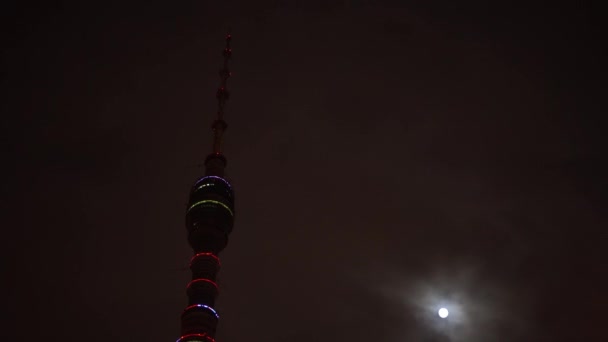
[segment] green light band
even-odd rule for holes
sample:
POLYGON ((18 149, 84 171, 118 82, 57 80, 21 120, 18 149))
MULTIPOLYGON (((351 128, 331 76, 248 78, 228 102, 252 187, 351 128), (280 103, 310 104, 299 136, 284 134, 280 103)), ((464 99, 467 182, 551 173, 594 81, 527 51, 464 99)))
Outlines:
MULTIPOLYGON (((197 187, 193 192, 194 193, 195 193, 199 190, 205 187, 213 186, 217 185, 213 183, 206 183, 197 187)), ((232 197, 232 195, 229 190, 228 195, 230 197, 232 197)))
POLYGON ((230 214, 231 216, 235 216, 234 215, 232 211, 228 206, 221 202, 214 200, 204 200, 193 203, 188 209, 188 212, 194 208, 195 207, 199 205, 207 203, 211 203, 220 205, 226 209, 230 214))
POLYGON ((204 187, 216 185, 212 183, 207 183, 205 184, 204 184, 196 188, 194 191, 195 192, 204 187))

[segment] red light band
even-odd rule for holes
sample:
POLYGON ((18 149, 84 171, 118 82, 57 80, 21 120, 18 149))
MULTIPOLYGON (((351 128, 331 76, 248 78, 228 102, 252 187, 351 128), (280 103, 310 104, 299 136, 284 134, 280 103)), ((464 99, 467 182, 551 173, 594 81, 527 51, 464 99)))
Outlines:
POLYGON ((204 282, 212 284, 216 289, 217 292, 218 288, 218 284, 213 281, 208 279, 200 278, 199 279, 195 279, 188 283, 187 288, 188 290, 194 283, 203 282, 204 282))
POLYGON ((203 338, 208 341, 211 342, 215 342, 214 338, 206 334, 188 334, 180 337, 176 342, 180 342, 184 341, 189 338, 203 338))
POLYGON ((190 266, 191 266, 193 261, 198 257, 205 256, 209 256, 213 258, 217 262, 218 266, 221 266, 220 261, 218 257, 212 253, 208 252, 203 252, 205 253, 200 253, 196 254, 191 258, 190 262, 190 266))

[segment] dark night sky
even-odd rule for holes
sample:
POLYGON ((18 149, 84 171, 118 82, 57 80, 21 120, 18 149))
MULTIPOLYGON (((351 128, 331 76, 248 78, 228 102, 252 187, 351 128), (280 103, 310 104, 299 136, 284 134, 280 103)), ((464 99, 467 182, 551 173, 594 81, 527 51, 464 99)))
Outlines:
POLYGON ((202 171, 199 165, 210 149, 210 125, 217 107, 214 97, 226 28, 234 34, 226 149, 229 176, 237 191, 237 221, 228 247, 222 255, 219 342, 258 341, 473 341, 608 341, 605 319, 608 304, 607 209, 606 88, 599 9, 582 2, 546 7, 444 2, 354 1, 317 5, 312 2, 194 2, 177 4, 50 3, 5 9, 2 80, 2 146, 6 162, 3 252, 5 264, 2 340, 23 341, 48 337, 54 341, 173 341, 178 337, 180 312, 185 308, 189 255, 183 219, 189 186, 202 171), (452 310, 447 321, 435 316, 440 304, 452 310))

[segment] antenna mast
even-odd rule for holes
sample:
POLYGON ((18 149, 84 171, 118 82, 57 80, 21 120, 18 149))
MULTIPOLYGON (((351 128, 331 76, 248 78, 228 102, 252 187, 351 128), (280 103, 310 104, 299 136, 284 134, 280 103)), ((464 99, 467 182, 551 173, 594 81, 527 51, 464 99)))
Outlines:
POLYGON ((228 79, 231 75, 228 65, 232 52, 230 45, 231 35, 229 32, 226 36, 226 45, 223 51, 224 61, 223 66, 219 73, 221 81, 217 93, 218 107, 217 118, 213 123, 212 127, 214 134, 213 152, 217 155, 221 155, 221 147, 223 134, 227 128, 227 124, 223 119, 224 113, 224 109, 226 102, 229 98, 229 93, 227 89, 227 83, 228 79))

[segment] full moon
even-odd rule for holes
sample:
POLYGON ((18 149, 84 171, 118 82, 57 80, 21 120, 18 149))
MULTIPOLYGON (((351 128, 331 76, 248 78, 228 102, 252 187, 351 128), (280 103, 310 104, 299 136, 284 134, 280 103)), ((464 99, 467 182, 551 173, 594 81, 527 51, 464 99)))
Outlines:
POLYGON ((438 315, 442 318, 446 318, 449 314, 448 310, 445 308, 440 308, 438 311, 438 315))

